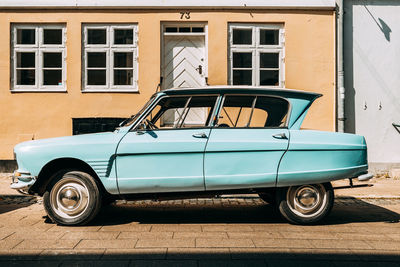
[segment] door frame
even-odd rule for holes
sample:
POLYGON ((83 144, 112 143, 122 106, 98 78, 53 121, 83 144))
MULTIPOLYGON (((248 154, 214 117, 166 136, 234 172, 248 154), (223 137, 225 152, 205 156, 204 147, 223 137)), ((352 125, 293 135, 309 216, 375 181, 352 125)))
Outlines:
POLYGON ((164 46, 165 40, 164 36, 204 36, 204 66, 205 66, 203 71, 205 80, 203 84, 208 85, 208 26, 207 22, 192 22, 188 23, 176 22, 161 22, 160 27, 160 43, 161 41, 160 48, 160 77, 160 90, 164 90, 168 88, 164 88, 164 59, 164 46), (197 26, 204 26, 204 32, 197 32, 193 33, 193 32, 188 33, 184 32, 166 32, 165 29, 167 27, 194 27, 197 26), (161 76, 163 80, 161 83, 161 76))

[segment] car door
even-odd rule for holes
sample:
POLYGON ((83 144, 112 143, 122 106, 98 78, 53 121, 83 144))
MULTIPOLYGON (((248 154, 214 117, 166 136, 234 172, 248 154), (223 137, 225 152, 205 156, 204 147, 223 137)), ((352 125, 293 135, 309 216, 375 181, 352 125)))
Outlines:
POLYGON ((152 110, 145 117, 141 122, 122 139, 117 149, 117 159, 116 157, 118 186, 120 194, 161 192, 196 191, 204 190, 203 160, 205 147, 210 133, 209 121, 215 107, 217 96, 165 96, 159 100, 152 110))
POLYGON ((279 163, 288 146, 289 131, 286 126, 286 120, 289 107, 289 103, 285 100, 277 97, 256 96, 226 95, 219 111, 218 122, 213 128, 206 148, 204 165, 205 169, 205 182, 206 190, 216 190, 263 187, 276 186, 277 171, 279 163))

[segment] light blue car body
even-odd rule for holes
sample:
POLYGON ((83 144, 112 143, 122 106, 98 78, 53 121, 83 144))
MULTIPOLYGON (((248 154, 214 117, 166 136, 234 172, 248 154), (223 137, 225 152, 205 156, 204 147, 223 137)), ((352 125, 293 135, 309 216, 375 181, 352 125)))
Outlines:
POLYGON ((307 92, 285 89, 275 89, 248 87, 233 88, 226 86, 191 89, 171 89, 157 93, 152 101, 134 123, 111 132, 63 137, 24 142, 15 146, 14 151, 18 165, 19 183, 33 181, 37 182, 50 177, 42 177, 46 166, 57 160, 70 159, 78 160, 92 169, 108 193, 116 195, 147 193, 184 192, 280 187, 295 185, 322 183, 340 179, 356 177, 367 172, 367 148, 364 137, 352 134, 306 130, 299 129, 312 102, 321 95, 307 92), (286 99, 290 105, 286 127, 278 128, 246 128, 242 129, 208 127, 201 129, 148 130, 143 134, 137 134, 135 127, 161 97, 172 95, 198 95, 201 94, 219 95, 217 107, 214 112, 218 111, 223 94, 241 94, 264 95, 286 99), (193 134, 204 133, 208 138, 194 138, 193 134), (283 134, 286 138, 279 139, 274 136, 283 134))

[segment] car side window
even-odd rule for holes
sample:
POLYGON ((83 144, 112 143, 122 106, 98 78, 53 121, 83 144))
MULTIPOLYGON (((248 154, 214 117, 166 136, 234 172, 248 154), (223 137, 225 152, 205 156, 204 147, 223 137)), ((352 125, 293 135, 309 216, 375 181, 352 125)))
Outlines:
POLYGON ((136 128, 138 130, 161 130, 170 129, 193 128, 200 128, 209 126, 210 119, 214 109, 216 101, 218 96, 169 96, 161 99, 148 115, 143 120, 136 128))
POLYGON ((255 128, 278 127, 283 127, 286 125, 286 121, 289 105, 287 101, 280 98, 261 96, 251 96, 227 95, 224 99, 223 105, 219 113, 218 120, 216 127, 223 128, 255 128))

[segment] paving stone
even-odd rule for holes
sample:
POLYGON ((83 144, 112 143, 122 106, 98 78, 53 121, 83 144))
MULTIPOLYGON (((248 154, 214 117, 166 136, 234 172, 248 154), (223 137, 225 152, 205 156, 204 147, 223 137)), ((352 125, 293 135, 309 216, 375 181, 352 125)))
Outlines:
POLYGON ((202 247, 217 248, 217 247, 221 248, 242 247, 254 247, 254 244, 251 239, 235 239, 231 238, 227 239, 223 238, 197 238, 196 241, 196 247, 202 247))
POLYGON ((285 258, 285 259, 291 256, 290 253, 290 249, 284 248, 230 248, 231 258, 234 259, 280 259, 285 258))
POLYGON ((204 259, 226 259, 230 260, 231 258, 229 249, 225 248, 214 248, 211 250, 207 248, 168 248, 167 255, 167 259, 191 259, 195 260, 204 259))
POLYGON ((9 239, 21 239, 48 240, 54 240, 62 238, 60 237, 65 233, 59 232, 54 232, 48 233, 50 232, 36 231, 18 231, 6 238, 9 239))
MULTIPOLYGON (((400 242, 385 240, 380 240, 378 241, 367 241, 368 245, 375 249, 390 250, 395 250, 400 252, 400 242)), ((360 249, 361 249, 361 247, 357 248, 360 249)))
POLYGON ((99 229, 100 232, 105 231, 107 232, 110 231, 125 232, 123 231, 142 232, 149 232, 152 226, 150 225, 131 224, 123 225, 124 224, 120 225, 110 225, 102 226, 100 230, 99 229))
POLYGON ((215 225, 213 226, 203 226, 202 228, 204 232, 214 231, 216 232, 220 232, 224 231, 229 232, 245 232, 254 231, 254 230, 251 226, 247 226, 229 225, 225 225, 221 226, 215 225))
POLYGON ((201 226, 199 225, 177 225, 173 224, 175 225, 154 225, 151 230, 153 232, 201 232, 202 230, 201 226))
POLYGON ((40 261, 24 260, 17 260, 19 261, 14 260, 12 261, 0 261, 0 266, 5 266, 10 267, 8 266, 17 267, 28 267, 26 266, 33 267, 59 267, 61 263, 61 261, 57 260, 40 261))
MULTIPOLYGON (((121 240, 116 239, 114 240, 81 240, 77 246, 76 245, 76 249, 97 249, 101 248, 108 249, 123 249, 134 248, 137 242, 137 239, 121 240)), ((62 240, 65 241, 69 241, 67 240, 62 240)))
POLYGON ((199 267, 225 267, 223 266, 230 267, 246 267, 250 266, 255 267, 267 267, 267 264, 262 260, 201 260, 203 261, 199 261, 199 267))
POLYGON ((309 266, 317 266, 330 267, 334 267, 333 263, 329 261, 317 260, 289 260, 281 259, 279 260, 267 260, 266 262, 268 267, 290 267, 309 266))
POLYGON ((6 249, 8 250, 0 250, 0 262, 6 260, 12 261, 19 260, 32 260, 37 259, 43 250, 12 250, 6 249))
POLYGON ((193 238, 184 238, 180 239, 176 238, 169 238, 165 239, 139 239, 136 246, 138 248, 150 248, 159 247, 159 248, 163 247, 167 248, 186 247, 195 247, 195 239, 193 238))
POLYGON ((339 239, 352 240, 389 240, 391 236, 383 234, 364 233, 337 233, 336 232, 335 237, 339 239))
POLYGON ((354 255, 357 255, 360 261, 367 261, 365 262, 374 261, 384 262, 389 261, 395 261, 400 262, 400 252, 397 250, 389 250, 379 249, 375 250, 368 249, 370 250, 355 249, 351 250, 354 255))
POLYGON ((298 260, 326 260, 335 261, 339 259, 342 260, 353 260, 355 261, 360 260, 359 256, 355 254, 352 250, 348 249, 326 249, 314 248, 310 249, 310 248, 306 249, 300 248, 294 248, 290 250, 290 256, 298 260))
POLYGON ((30 240, 25 240, 19 243, 14 249, 26 249, 28 250, 33 248, 38 249, 73 249, 79 242, 79 240, 38 240, 28 239, 30 240))
POLYGON ((173 238, 228 238, 228 234, 225 232, 174 232, 173 234, 173 238))
POLYGON ((134 260, 130 263, 129 267, 155 267, 159 266, 166 267, 196 267, 198 266, 196 261, 192 260, 134 260))
POLYGON ((122 232, 118 235, 118 239, 145 239, 150 238, 148 239, 167 238, 172 238, 174 234, 173 232, 122 232))
POLYGON ((166 258, 167 248, 145 248, 141 249, 138 248, 134 249, 106 249, 106 250, 102 258, 103 259, 135 259, 133 260, 140 259, 154 259, 152 260, 160 259, 164 259, 166 258))
POLYGON ((64 232, 87 232, 91 231, 92 232, 96 232, 100 230, 101 226, 72 226, 74 227, 68 226, 63 226, 55 225, 48 230, 50 232, 56 231, 55 232, 59 231, 64 232))
POLYGON ((313 246, 317 248, 336 249, 358 249, 362 248, 367 249, 371 249, 370 241, 366 242, 365 242, 361 240, 309 240, 312 244, 313 246))
POLYGON ((228 238, 282 238, 281 233, 279 232, 229 232, 226 234, 230 237, 228 238))
POLYGON ((268 247, 272 248, 276 247, 285 248, 314 248, 314 247, 310 242, 309 240, 305 240, 287 239, 261 239, 256 238, 252 239, 256 247, 268 247))
POLYGON ((71 250, 67 249, 63 250, 55 249, 51 249, 53 250, 43 250, 41 254, 39 256, 38 260, 48 260, 53 258, 59 260, 77 260, 82 259, 93 260, 100 259, 104 253, 106 249, 92 249, 88 250, 80 249, 71 250))
POLYGON ((369 261, 368 263, 364 262, 345 261, 338 261, 331 263, 336 267, 366 267, 364 266, 373 267, 399 267, 399 263, 397 262, 379 262, 369 261))
POLYGON ((340 239, 337 237, 332 233, 328 231, 322 232, 316 232, 314 231, 310 233, 311 232, 289 232, 283 231, 278 233, 284 238, 293 239, 340 239))
POLYGON ((119 234, 119 232, 68 232, 64 234, 61 239, 85 239, 89 240, 93 239, 104 240, 109 240, 116 239, 119 234))
POLYGON ((129 266, 129 262, 128 260, 124 260, 116 261, 115 260, 109 261, 99 260, 101 261, 97 261, 89 260, 91 261, 84 260, 86 261, 80 260, 73 260, 69 261, 65 261, 61 263, 60 267, 81 267, 79 266, 86 267, 92 267, 90 266, 97 267, 125 267, 129 266))

